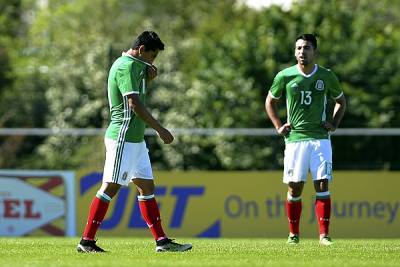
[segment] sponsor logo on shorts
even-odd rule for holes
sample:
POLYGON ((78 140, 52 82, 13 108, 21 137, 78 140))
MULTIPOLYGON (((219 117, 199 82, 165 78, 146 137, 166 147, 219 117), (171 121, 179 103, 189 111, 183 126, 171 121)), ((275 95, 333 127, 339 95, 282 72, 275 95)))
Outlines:
POLYGON ((127 178, 128 173, 126 172, 124 172, 122 176, 122 180, 124 180, 124 182, 127 178))
POLYGON ((293 171, 294 173, 293 169, 289 169, 288 172, 287 172, 290 177, 294 176, 293 175, 293 171))

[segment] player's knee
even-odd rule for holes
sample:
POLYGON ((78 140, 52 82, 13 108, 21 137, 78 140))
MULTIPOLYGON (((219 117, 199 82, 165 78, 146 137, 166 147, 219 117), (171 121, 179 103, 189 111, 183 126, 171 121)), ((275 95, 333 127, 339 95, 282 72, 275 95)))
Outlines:
POLYGON ((121 186, 121 185, 113 183, 103 183, 103 184, 100 189, 99 192, 101 192, 105 194, 111 198, 113 198, 118 192, 121 186))
POLYGON ((154 188, 138 188, 139 195, 145 196, 150 195, 154 195, 154 188))
POLYGON ((289 187, 288 191, 288 195, 290 195, 292 197, 296 198, 301 196, 302 190, 299 188, 293 187, 289 187))
POLYGON ((295 198, 297 198, 301 196, 301 191, 293 190, 288 190, 288 196, 295 198))
POLYGON ((329 180, 327 179, 323 179, 321 180, 316 181, 315 180, 314 185, 316 192, 324 192, 329 190, 329 180))
POLYGON ((154 194, 155 190, 155 186, 153 180, 135 179, 133 181, 138 191, 139 195, 150 195, 154 194))
POLYGON ((296 196, 291 195, 288 190, 287 195, 287 201, 292 202, 294 202, 301 201, 301 197, 300 195, 296 196))
POLYGON ((109 195, 101 191, 99 191, 96 193, 96 197, 104 202, 110 202, 112 199, 109 195))
POLYGON ((288 193, 293 197, 299 197, 301 196, 304 183, 301 182, 297 183, 291 182, 290 184, 289 182, 288 193))

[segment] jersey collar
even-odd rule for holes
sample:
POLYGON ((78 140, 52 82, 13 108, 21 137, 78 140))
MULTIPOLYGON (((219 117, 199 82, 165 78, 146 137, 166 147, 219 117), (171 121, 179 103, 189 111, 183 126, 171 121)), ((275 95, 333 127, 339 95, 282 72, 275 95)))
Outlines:
POLYGON ((129 54, 125 52, 122 52, 122 56, 127 56, 146 65, 151 67, 152 65, 149 63, 144 61, 132 56, 132 55, 129 54))
POLYGON ((297 69, 301 75, 308 78, 312 76, 316 73, 318 69, 318 65, 316 64, 314 64, 314 68, 312 72, 310 74, 306 74, 300 69, 298 65, 296 65, 297 69))

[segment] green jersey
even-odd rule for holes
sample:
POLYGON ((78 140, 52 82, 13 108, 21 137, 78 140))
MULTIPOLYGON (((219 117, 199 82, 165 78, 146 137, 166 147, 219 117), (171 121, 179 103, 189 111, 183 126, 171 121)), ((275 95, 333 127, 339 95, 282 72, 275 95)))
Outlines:
POLYGON ((140 100, 144 105, 146 96, 146 69, 147 63, 125 53, 114 62, 109 72, 108 81, 108 97, 111 116, 111 120, 106 132, 105 136, 120 142, 131 142, 136 143, 144 141, 145 122, 140 118, 129 108, 128 101, 128 95, 133 94, 138 94, 140 100))
POLYGON ((293 142, 302 140, 323 139, 329 139, 329 132, 322 126, 322 122, 327 121, 327 98, 330 97, 336 99, 342 96, 343 93, 338 80, 334 73, 327 69, 315 64, 314 70, 310 75, 305 75, 296 65, 285 69, 278 73, 275 78, 269 92, 271 97, 278 99, 284 94, 286 98, 287 116, 287 120, 291 126, 291 130, 284 140, 287 142, 293 142))

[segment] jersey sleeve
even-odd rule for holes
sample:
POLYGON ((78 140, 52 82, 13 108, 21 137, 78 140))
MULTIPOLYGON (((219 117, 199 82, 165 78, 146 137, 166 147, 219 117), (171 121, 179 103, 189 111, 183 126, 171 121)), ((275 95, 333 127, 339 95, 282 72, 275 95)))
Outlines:
POLYGON ((281 97, 285 87, 284 82, 284 77, 282 74, 282 72, 279 72, 275 77, 271 87, 269 91, 269 95, 270 94, 272 98, 278 99, 281 97))
POLYGON ((343 94, 343 92, 338 79, 334 73, 333 72, 329 72, 331 73, 330 77, 330 81, 329 88, 328 88, 330 96, 335 99, 336 99, 340 98, 343 94))
POLYGON ((135 94, 139 94, 139 87, 137 79, 134 79, 134 74, 132 70, 132 64, 127 64, 123 66, 122 66, 118 69, 116 77, 117 79, 117 84, 120 91, 123 96, 124 96, 135 93, 135 94))

